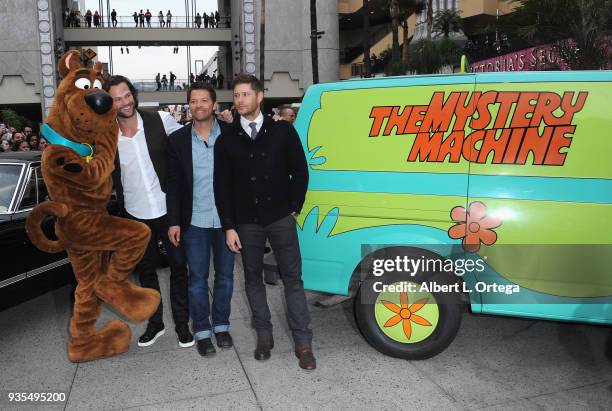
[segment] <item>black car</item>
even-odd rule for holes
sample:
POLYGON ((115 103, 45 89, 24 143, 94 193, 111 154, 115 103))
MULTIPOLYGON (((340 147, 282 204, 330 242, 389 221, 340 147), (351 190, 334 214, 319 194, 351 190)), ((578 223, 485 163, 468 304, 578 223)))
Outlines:
MULTIPOLYGON (((28 152, 18 152, 0 153, 0 289, 19 282, 56 269, 70 272, 70 260, 65 252, 51 254, 41 251, 30 242, 25 230, 25 221, 30 211, 39 203, 49 198, 40 168, 42 151, 30 151, 28 152)), ((54 217, 48 216, 42 224, 42 229, 50 239, 55 239, 54 228, 54 217)), ((109 213, 117 214, 117 204, 113 195, 108 207, 109 213)))
MULTIPOLYGON (((35 206, 47 198, 47 190, 43 180, 40 168, 42 151, 31 151, 29 152, 0 153, 0 260, 0 289, 24 280, 59 268, 70 269, 69 258, 65 252, 51 254, 41 251, 30 242, 25 230, 25 222, 28 215, 35 206)), ((43 230, 47 236, 54 239, 54 219, 50 216, 43 223, 43 230)))
MULTIPOLYGON (((7 291, 8 286, 28 281, 35 277, 41 279, 38 275, 72 278, 72 273, 69 259, 66 252, 50 254, 42 251, 32 244, 25 231, 25 224, 28 214, 37 204, 48 199, 48 193, 41 172, 41 151, 0 153, 0 292, 7 291)), ((55 239, 54 226, 54 217, 48 216, 42 224, 43 231, 51 239, 55 239)), ((108 206, 109 213, 115 215, 120 214, 114 192, 108 206)), ((165 252, 160 245, 161 266, 167 265, 163 256, 165 252)))

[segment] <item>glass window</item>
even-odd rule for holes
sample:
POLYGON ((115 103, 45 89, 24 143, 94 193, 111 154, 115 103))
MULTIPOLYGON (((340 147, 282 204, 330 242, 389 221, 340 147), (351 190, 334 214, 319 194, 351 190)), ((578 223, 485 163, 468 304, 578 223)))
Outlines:
POLYGON ((4 164, 0 164, 0 212, 7 212, 9 207, 17 186, 22 167, 21 165, 4 164))
POLYGON ((30 176, 20 205, 18 210, 23 210, 33 208, 36 204, 36 175, 35 170, 31 170, 30 176))

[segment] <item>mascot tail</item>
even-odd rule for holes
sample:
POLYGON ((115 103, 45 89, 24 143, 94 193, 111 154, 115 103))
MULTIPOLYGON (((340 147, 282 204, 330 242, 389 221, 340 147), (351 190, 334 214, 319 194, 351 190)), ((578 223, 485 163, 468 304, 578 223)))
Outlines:
POLYGON ((50 201, 45 201, 34 208, 27 217, 26 226, 26 231, 30 239, 35 246, 41 250, 50 253, 55 253, 63 251, 65 248, 60 241, 49 240, 42 230, 41 225, 42 221, 49 215, 52 215, 61 218, 65 217, 69 211, 67 206, 61 203, 50 201))

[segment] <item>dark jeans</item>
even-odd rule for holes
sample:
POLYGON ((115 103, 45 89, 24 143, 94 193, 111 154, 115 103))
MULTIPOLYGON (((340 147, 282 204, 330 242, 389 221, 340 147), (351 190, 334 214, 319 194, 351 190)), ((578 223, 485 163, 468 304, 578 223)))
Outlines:
MULTIPOLYGON (((135 269, 135 273, 138 275, 140 282, 143 287, 160 290, 156 269, 160 259, 157 241, 161 238, 167 253, 168 262, 170 267, 170 298, 172 313, 175 324, 187 324, 189 319, 187 284, 187 267, 184 254, 182 247, 174 247, 169 241, 167 233, 168 231, 168 223, 165 215, 155 219, 145 220, 139 219, 126 213, 128 218, 144 223, 151 229, 151 237, 145 253, 142 259, 135 269)), ((150 324, 163 325, 163 304, 160 302, 158 309, 149 320, 150 324)))
POLYGON ((229 331, 229 321, 233 288, 234 255, 226 246, 224 232, 219 228, 202 228, 191 225, 188 230, 181 235, 189 268, 189 305, 195 339, 199 340, 211 337, 211 327, 213 332, 229 331), (212 328, 210 319, 211 315, 211 308, 209 300, 209 288, 208 284, 211 248, 213 255, 213 263, 215 272, 212 309, 212 328))
POLYGON ((253 316, 253 321, 258 335, 272 335, 271 314, 267 303, 266 290, 262 277, 264 249, 268 238, 279 266, 280 275, 284 285, 284 289, 288 320, 295 344, 311 344, 312 338, 312 332, 309 327, 310 319, 301 274, 301 260, 295 220, 292 216, 288 216, 266 226, 255 224, 238 224, 237 229, 242 247, 241 253, 244 267, 246 293, 253 316))

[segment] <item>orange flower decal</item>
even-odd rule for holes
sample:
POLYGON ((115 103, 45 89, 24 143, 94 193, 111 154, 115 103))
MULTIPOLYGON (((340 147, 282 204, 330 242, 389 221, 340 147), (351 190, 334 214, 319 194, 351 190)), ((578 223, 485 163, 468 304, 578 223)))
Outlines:
POLYGON ((497 233, 491 229, 501 226, 502 222, 499 218, 486 215, 486 206, 480 201, 470 203, 468 212, 464 207, 460 206, 454 207, 451 211, 451 217, 457 224, 451 227, 448 231, 449 236, 454 239, 458 239, 462 238, 462 245, 465 251, 470 252, 477 252, 480 248, 480 243, 487 245, 491 245, 495 243, 497 239, 497 233))
POLYGON ((402 321, 403 330, 407 339, 410 339, 412 331, 412 327, 411 322, 424 326, 433 326, 430 322, 415 313, 425 306, 427 303, 427 298, 421 299, 409 306, 408 296, 406 292, 400 292, 400 306, 389 301, 383 300, 381 302, 387 309, 395 313, 396 315, 390 318, 384 325, 384 327, 393 327, 402 321))

